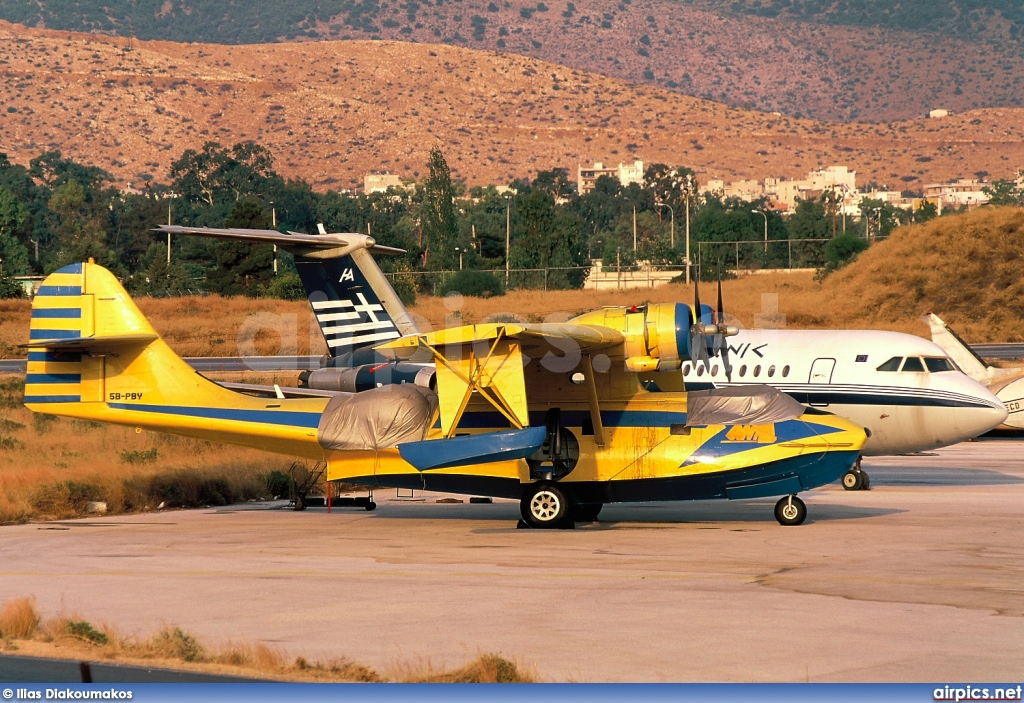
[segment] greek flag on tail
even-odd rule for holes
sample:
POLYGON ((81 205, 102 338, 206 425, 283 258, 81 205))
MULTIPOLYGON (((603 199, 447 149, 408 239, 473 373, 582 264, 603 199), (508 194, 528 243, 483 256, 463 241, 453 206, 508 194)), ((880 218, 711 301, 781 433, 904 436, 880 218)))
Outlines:
POLYGON ((418 331, 390 284, 365 250, 359 250, 338 258, 322 259, 295 257, 295 264, 308 295, 309 301, 332 357, 336 358, 350 356, 359 350, 418 331))

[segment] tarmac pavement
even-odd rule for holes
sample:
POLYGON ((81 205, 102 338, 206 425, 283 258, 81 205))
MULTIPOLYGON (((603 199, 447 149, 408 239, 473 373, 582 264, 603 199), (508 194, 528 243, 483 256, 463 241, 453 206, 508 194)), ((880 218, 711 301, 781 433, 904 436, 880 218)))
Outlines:
POLYGON ((210 644, 262 640, 308 658, 346 657, 381 670, 428 661, 436 667, 454 667, 487 651, 515 658, 549 681, 1015 681, 1024 678, 1024 461, 1024 441, 971 442, 920 456, 865 459, 873 490, 848 493, 837 485, 803 494, 810 516, 802 527, 781 527, 773 518, 774 500, 607 505, 598 522, 563 531, 516 530, 517 502, 438 504, 436 493, 399 500, 394 490, 376 492, 377 511, 348 508, 295 512, 270 503, 0 527, 0 599, 33 595, 45 617, 65 612, 145 637, 165 625, 179 626, 210 644))

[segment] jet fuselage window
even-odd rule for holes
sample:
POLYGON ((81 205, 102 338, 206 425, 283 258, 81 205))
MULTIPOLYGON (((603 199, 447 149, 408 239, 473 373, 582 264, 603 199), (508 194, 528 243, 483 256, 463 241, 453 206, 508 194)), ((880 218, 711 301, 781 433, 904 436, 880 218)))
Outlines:
POLYGON ((717 364, 716 364, 711 367, 711 370, 710 375, 715 376, 718 372, 718 368, 717 364))
POLYGON ((877 371, 893 372, 899 370, 901 362, 903 361, 903 357, 893 357, 877 367, 877 371))
POLYGON ((925 370, 924 366, 920 358, 916 357, 908 357, 905 362, 901 370, 905 372, 924 372, 925 370))
POLYGON ((685 364, 683 367, 683 375, 685 376, 689 375, 691 368, 689 364, 685 364))
POLYGON ((704 370, 704 368, 702 364, 698 364, 696 367, 697 371, 697 376, 703 376, 704 370))
POLYGON ((948 358, 942 357, 925 357, 924 360, 926 366, 929 372, 936 372, 955 371, 953 365, 948 358))
POLYGON ((747 369, 747 365, 741 365, 739 372, 740 377, 744 377, 746 373, 747 369))
POLYGON ((760 375, 761 368, 760 365, 754 366, 753 375, 756 377, 760 375))
POLYGON ((768 377, 773 377, 775 373, 776 368, 773 364, 772 366, 770 366, 767 373, 768 377))
POLYGON ((788 377, 790 371, 790 367, 791 366, 787 365, 783 367, 782 374, 783 377, 788 377))

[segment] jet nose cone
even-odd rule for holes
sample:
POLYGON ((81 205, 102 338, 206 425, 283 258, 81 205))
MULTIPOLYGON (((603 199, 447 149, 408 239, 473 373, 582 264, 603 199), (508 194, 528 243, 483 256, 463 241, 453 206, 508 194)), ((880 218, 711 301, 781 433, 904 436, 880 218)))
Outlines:
POLYGON ((972 438, 985 433, 1001 425, 1008 418, 1008 412, 998 398, 979 385, 976 395, 977 401, 977 406, 962 409, 957 415, 956 424, 957 428, 963 435, 964 439, 972 438))

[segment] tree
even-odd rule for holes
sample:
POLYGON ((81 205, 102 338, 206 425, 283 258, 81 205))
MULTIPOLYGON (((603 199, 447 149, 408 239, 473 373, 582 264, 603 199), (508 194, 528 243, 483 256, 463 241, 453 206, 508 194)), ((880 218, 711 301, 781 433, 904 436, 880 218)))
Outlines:
POLYGON ((265 198, 273 191, 283 190, 283 180, 273 171, 273 157, 265 147, 249 142, 235 144, 230 150, 222 147, 219 143, 211 141, 204 144, 201 151, 187 150, 171 166, 172 189, 190 202, 202 202, 212 206, 220 202, 238 201, 251 196, 265 198))
POLYGON ((923 223, 935 218, 938 214, 938 209, 936 204, 927 199, 921 199, 918 204, 914 212, 914 221, 917 223, 923 223))
POLYGON ((454 191, 449 168, 440 149, 436 147, 430 152, 429 174, 423 186, 423 199, 421 213, 422 228, 425 248, 424 263, 425 267, 433 269, 452 269, 457 266, 458 258, 454 250, 458 243, 458 227, 454 203, 454 191))
POLYGON ((31 223, 31 218, 27 207, 16 199, 12 193, 0 185, 0 255, 4 273, 11 276, 18 275, 25 275, 31 272, 28 253, 26 248, 18 235, 30 229, 31 223))
POLYGON ((120 271, 120 266, 116 255, 107 247, 107 236, 98 219, 86 201, 86 191, 77 180, 71 179, 54 190, 48 205, 58 218, 57 234, 59 249, 56 259, 56 268, 72 263, 86 261, 91 258, 108 269, 120 271))
POLYGON ((532 183, 532 187, 547 192, 556 200, 567 198, 574 192, 574 185, 569 181, 568 172, 565 168, 555 168, 550 170, 538 172, 537 176, 532 183))
POLYGON ((1018 186, 1017 182, 1004 179, 998 179, 992 182, 991 186, 986 186, 981 189, 989 198, 989 204, 996 206, 1024 206, 1024 189, 1018 186))
MULTIPOLYGON (((248 242, 218 241, 210 245, 210 250, 215 260, 215 266, 207 273, 207 284, 210 290, 226 295, 243 295, 256 296, 272 276, 273 248, 268 244, 254 245, 248 242)), ((243 228, 268 229, 271 224, 269 215, 260 203, 252 198, 237 201, 223 224, 227 228, 243 228)))

